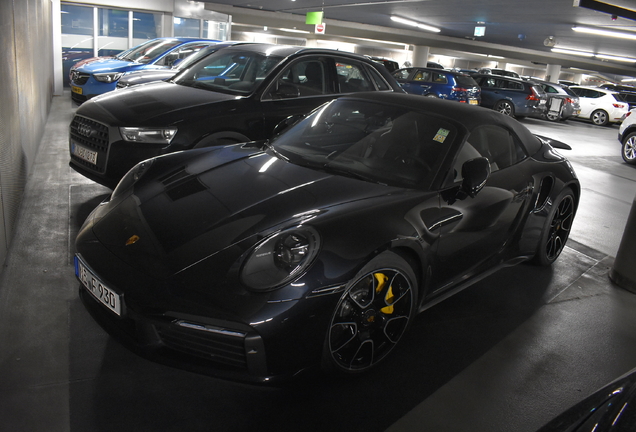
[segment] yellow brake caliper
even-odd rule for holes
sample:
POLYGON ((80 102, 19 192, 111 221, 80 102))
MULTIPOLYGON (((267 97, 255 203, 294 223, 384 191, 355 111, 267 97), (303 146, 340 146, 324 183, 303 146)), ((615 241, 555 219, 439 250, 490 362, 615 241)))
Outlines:
MULTIPOLYGON (((381 312, 385 314, 393 314, 394 310, 393 302, 395 297, 392 291, 392 286, 389 286, 385 296, 385 302, 389 305, 381 309, 381 312)), ((377 282, 376 294, 380 294, 388 282, 389 277, 382 273, 374 273, 374 276, 377 282)))

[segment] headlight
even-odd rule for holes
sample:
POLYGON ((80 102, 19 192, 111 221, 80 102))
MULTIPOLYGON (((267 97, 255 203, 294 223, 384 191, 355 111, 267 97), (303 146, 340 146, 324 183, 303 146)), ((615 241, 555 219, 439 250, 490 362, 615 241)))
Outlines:
POLYGON ((178 129, 169 127, 161 128, 162 127, 154 128, 126 127, 121 127, 120 130, 122 136, 125 141, 132 142, 151 143, 168 145, 174 137, 178 129))
POLYGON ((320 238, 315 229, 307 226, 300 226, 282 231, 268 237, 259 243, 251 252, 245 262, 241 271, 241 282, 248 287, 255 290, 269 290, 284 284, 301 275, 309 266, 317 255, 320 245, 320 238))
POLYGON ((122 194, 134 185, 143 175, 151 166, 154 162, 154 158, 150 158, 152 159, 145 160, 139 163, 129 170, 120 181, 116 187, 111 195, 111 200, 122 194))
POLYGON ((93 75, 96 80, 102 82, 107 83, 111 83, 117 81, 124 74, 122 73, 99 73, 93 75))

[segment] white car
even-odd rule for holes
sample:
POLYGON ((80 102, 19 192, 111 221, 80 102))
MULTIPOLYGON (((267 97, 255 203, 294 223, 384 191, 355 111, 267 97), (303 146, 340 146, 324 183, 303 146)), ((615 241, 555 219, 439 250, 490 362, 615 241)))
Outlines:
POLYGON ((621 151, 622 157, 627 164, 636 164, 636 108, 627 113, 625 118, 619 129, 618 139, 622 146, 621 151))
POLYGON ((579 118, 589 119, 596 125, 604 126, 613 123, 617 123, 621 121, 629 111, 629 104, 623 101, 619 93, 609 90, 597 87, 579 86, 570 86, 569 89, 579 96, 580 110, 579 118))

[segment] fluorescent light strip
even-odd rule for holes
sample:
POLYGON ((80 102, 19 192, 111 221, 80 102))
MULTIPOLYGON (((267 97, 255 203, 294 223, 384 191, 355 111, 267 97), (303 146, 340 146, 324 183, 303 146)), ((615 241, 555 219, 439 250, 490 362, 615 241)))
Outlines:
POLYGON ((593 53, 580 51, 572 50, 557 48, 552 48, 551 52, 566 54, 581 56, 586 57, 593 57, 594 55, 593 53))
POLYGON ((441 29, 431 26, 406 19, 396 16, 392 16, 389 18, 393 21, 412 26, 425 30, 433 32, 439 32, 442 30, 441 29))
POLYGON ((596 57, 599 58, 609 60, 619 61, 626 62, 636 62, 636 59, 632 58, 616 56, 600 54, 596 54, 596 57))
POLYGON ((597 29, 585 27, 578 27, 576 26, 571 28, 577 32, 606 36, 610 37, 627 39, 636 40, 636 34, 632 33, 625 33, 607 30, 597 29))

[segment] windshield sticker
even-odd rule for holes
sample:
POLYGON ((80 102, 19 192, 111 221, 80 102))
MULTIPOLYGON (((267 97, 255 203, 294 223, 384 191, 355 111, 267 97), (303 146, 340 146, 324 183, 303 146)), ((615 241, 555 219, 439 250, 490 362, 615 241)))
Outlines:
POLYGON ((440 128, 437 133, 433 140, 442 143, 444 143, 445 140, 448 136, 450 132, 450 131, 446 129, 440 128))

